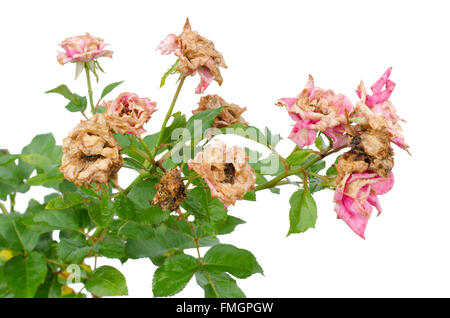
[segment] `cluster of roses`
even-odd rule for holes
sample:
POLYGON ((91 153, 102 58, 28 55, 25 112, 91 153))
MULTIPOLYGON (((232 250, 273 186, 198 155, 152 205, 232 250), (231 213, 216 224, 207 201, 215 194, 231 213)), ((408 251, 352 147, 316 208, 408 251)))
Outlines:
MULTIPOLYGON (((362 82, 358 88, 357 93, 361 100, 354 106, 346 96, 316 87, 311 75, 304 90, 295 98, 281 98, 276 105, 286 107, 291 118, 296 122, 289 137, 301 148, 313 144, 319 131, 329 137, 336 151, 350 146, 349 151, 342 155, 335 166, 337 170, 335 199, 337 215, 362 237, 373 206, 382 211, 376 195, 389 192, 393 184, 393 154, 391 141, 407 151, 407 146, 401 133, 400 120, 389 98, 395 84, 388 78, 392 69, 388 70, 371 88, 374 94, 368 95, 362 82)), ((119 146, 112 133, 141 135, 146 130, 142 127, 156 110, 156 103, 131 93, 122 93, 114 100, 101 103, 106 110, 80 123, 64 140, 61 170, 66 178, 79 186, 86 186, 106 184, 111 181, 117 184, 117 174, 123 163, 119 146)), ((248 163, 245 150, 237 146, 228 148, 221 141, 214 146, 207 147, 188 162, 188 166, 202 177, 210 189, 212 196, 219 198, 226 207, 243 198, 248 191, 255 188, 255 173, 248 163)), ((218 67, 226 67, 222 54, 216 50, 213 43, 192 30, 188 19, 180 35, 170 34, 158 46, 162 54, 174 53, 178 58, 177 71, 187 76, 200 75, 200 82, 194 92, 202 94, 214 79, 221 85, 223 79, 218 67)), ((61 65, 69 62, 82 63, 95 61, 100 57, 111 57, 113 52, 105 50, 104 40, 87 35, 67 38, 61 45, 64 51, 57 56, 61 65)), ((157 193, 151 202, 167 210, 177 210, 185 197, 185 188, 178 167, 165 172, 157 187, 157 193)), ((199 107, 192 113, 227 106, 214 120, 214 127, 221 128, 237 123, 248 125, 241 115, 246 109, 226 102, 219 95, 208 95, 200 98, 199 107)))
POLYGON ((364 238, 365 229, 374 205, 380 214, 381 208, 377 196, 386 193, 391 190, 394 180, 392 170, 394 163, 391 142, 408 152, 408 146, 405 142, 399 123, 400 119, 389 98, 395 86, 394 82, 389 79, 391 67, 371 87, 372 95, 367 94, 362 81, 358 87, 357 94, 361 100, 357 102, 355 107, 347 97, 341 94, 336 94, 331 90, 325 90, 314 85, 314 77, 310 76, 305 88, 296 98, 281 98, 276 105, 285 106, 291 118, 296 122, 289 137, 301 148, 315 142, 317 131, 321 132, 330 138, 333 142, 333 147, 337 150, 350 146, 350 150, 342 155, 335 166, 337 170, 335 200, 336 204, 335 209, 337 216, 345 221, 355 233, 364 238))

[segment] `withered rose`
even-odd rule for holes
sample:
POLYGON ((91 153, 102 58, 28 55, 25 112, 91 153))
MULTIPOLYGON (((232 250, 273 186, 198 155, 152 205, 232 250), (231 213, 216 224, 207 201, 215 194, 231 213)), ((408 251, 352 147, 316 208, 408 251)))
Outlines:
POLYGON ((223 106, 227 106, 220 114, 216 116, 212 127, 217 128, 223 128, 238 123, 240 123, 246 126, 249 124, 241 116, 241 114, 246 111, 246 107, 241 107, 235 104, 228 103, 222 98, 219 95, 216 94, 212 95, 208 95, 201 97, 199 103, 198 102, 199 107, 191 112, 194 114, 211 109, 215 109, 219 108, 223 106))
POLYGON ((372 129, 378 130, 386 128, 390 135, 391 141, 401 148, 408 151, 409 146, 406 144, 399 121, 405 121, 397 115, 396 110, 389 98, 395 87, 395 83, 389 79, 392 68, 389 68, 371 87, 373 94, 368 96, 363 82, 361 82, 356 92, 361 99, 357 104, 355 113, 355 117, 361 117, 366 121, 362 125, 368 126, 372 129))
POLYGON ((290 116, 296 123, 289 137, 301 148, 305 146, 313 144, 316 138, 316 132, 321 131, 333 140, 333 147, 337 148, 347 144, 349 138, 345 133, 345 125, 347 122, 347 115, 353 113, 353 105, 347 97, 341 94, 336 94, 331 90, 326 90, 319 87, 315 86, 313 77, 310 75, 306 86, 300 94, 295 98, 283 98, 279 99, 276 105, 286 107, 290 116))
POLYGON ((173 52, 180 59, 180 63, 178 70, 186 75, 194 75, 197 73, 201 76, 201 81, 196 89, 196 93, 201 94, 209 85, 214 79, 221 85, 223 79, 220 72, 219 67, 227 68, 222 54, 216 50, 213 42, 203 37, 191 29, 189 19, 187 19, 181 34, 177 36, 173 34, 168 35, 159 45, 156 49, 160 49, 162 54, 166 55, 173 52))
POLYGON ((83 186, 90 187, 93 182, 97 184, 97 189, 102 184, 107 184, 110 180, 117 184, 117 173, 123 164, 123 160, 120 153, 121 147, 112 135, 104 115, 102 114, 96 114, 88 120, 80 122, 69 134, 63 141, 62 151, 63 151, 62 163, 60 169, 66 179, 73 182, 76 186, 83 186))
POLYGON ((57 57, 58 62, 62 65, 71 62, 88 62, 92 60, 96 59, 100 57, 112 57, 113 52, 105 49, 106 44, 105 44, 103 39, 91 36, 88 32, 84 35, 70 37, 64 40, 60 45, 64 51, 59 53, 57 57))
POLYGON ((181 177, 181 172, 178 168, 174 168, 165 172, 160 181, 155 187, 157 191, 151 203, 153 205, 158 205, 161 209, 166 210, 174 211, 178 210, 181 204, 186 198, 185 187, 181 177))
POLYGON ((248 159, 244 149, 236 146, 228 148, 223 142, 219 141, 213 146, 207 147, 201 152, 196 155, 194 159, 188 160, 189 169, 196 171, 200 176, 204 178, 210 189, 212 197, 217 197, 227 206, 234 205, 237 200, 241 200, 247 192, 255 188, 256 175, 254 171, 247 162, 248 159))
POLYGON ((111 129, 114 133, 125 134, 127 133, 132 134, 139 135, 147 131, 142 126, 150 119, 152 114, 156 111, 156 103, 147 98, 141 98, 137 95, 132 93, 122 93, 114 100, 102 103, 102 106, 106 108, 105 116, 111 129))

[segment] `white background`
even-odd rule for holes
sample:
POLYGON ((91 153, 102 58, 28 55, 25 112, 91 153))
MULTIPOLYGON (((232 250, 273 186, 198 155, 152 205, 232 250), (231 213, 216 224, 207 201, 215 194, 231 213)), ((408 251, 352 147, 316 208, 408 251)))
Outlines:
MULTIPOLYGON (((252 251, 265 271, 265 276, 257 275, 237 281, 248 297, 450 296, 450 232, 448 156, 449 81, 450 65, 448 2, 442 1, 272 1, 79 1, 2 1, 0 5, 1 76, 0 147, 17 154, 37 133, 53 132, 59 144, 82 117, 65 111, 63 98, 57 95, 45 95, 44 91, 64 83, 78 93, 86 94, 84 75, 74 82, 75 65, 60 66, 56 60, 57 46, 64 38, 86 32, 105 39, 115 56, 112 60, 105 58, 99 60, 106 72, 96 89, 97 94, 106 84, 125 79, 125 83, 109 96, 114 97, 121 91, 131 91, 156 101, 159 110, 145 127, 152 133, 158 130, 175 89, 174 76, 159 90, 160 77, 175 60, 174 56, 162 56, 154 49, 169 32, 179 34, 188 15, 194 29, 213 41, 230 67, 222 72, 224 80, 221 88, 214 82, 205 92, 210 94, 218 93, 228 101, 248 107, 245 117, 251 124, 262 128, 268 126, 286 138, 279 146, 280 153, 287 155, 294 144, 287 138, 293 123, 284 109, 273 106, 279 97, 295 97, 302 89, 309 73, 314 76, 317 85, 346 95, 356 103, 355 88, 362 79, 368 88, 389 66, 393 66, 392 79, 398 84, 391 98, 399 113, 408 122, 403 125, 406 138, 411 147, 412 157, 395 147, 394 190, 380 198, 384 213, 370 220, 364 241, 356 235, 333 212, 332 191, 317 193, 318 215, 317 227, 303 234, 286 237, 288 226, 289 197, 295 188, 285 185, 279 197, 267 191, 258 193, 258 202, 241 202, 229 209, 230 213, 248 221, 222 240, 252 251)), ((126 275, 130 296, 151 297, 151 280, 155 268, 149 260, 130 260, 122 266, 118 261, 101 260, 99 264, 114 264, 126 275)), ((200 98, 193 91, 199 80, 196 76, 187 80, 175 109, 189 114, 200 98)), ((202 297, 203 293, 193 280, 178 296, 202 297)), ((124 187, 135 176, 128 171, 121 171, 120 184, 124 187)), ((18 194, 18 208, 25 208, 30 195, 18 194)), ((34 189, 31 194, 40 200, 48 190, 34 189)))

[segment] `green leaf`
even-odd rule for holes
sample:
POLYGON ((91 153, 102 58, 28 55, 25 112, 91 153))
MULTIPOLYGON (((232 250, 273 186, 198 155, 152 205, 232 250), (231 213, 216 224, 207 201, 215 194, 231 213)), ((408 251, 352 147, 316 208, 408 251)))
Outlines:
POLYGON ((198 272, 195 274, 198 285, 204 289, 205 293, 205 298, 244 298, 246 297, 242 290, 238 286, 235 280, 231 276, 226 273, 210 273, 205 271, 203 272, 198 272))
POLYGON ((101 96, 102 99, 114 89, 118 86, 122 84, 125 81, 118 81, 120 82, 115 82, 108 85, 103 89, 101 96))
POLYGON ((94 295, 103 297, 106 296, 118 296, 127 295, 128 291, 125 278, 122 273, 113 267, 109 266, 101 266, 95 270, 92 276, 87 281, 85 285, 86 289, 94 295))
POLYGON ((40 285, 34 297, 37 298, 57 298, 62 295, 61 294, 61 285, 58 281, 57 276, 56 276, 50 271, 48 271, 44 283, 40 285))
POLYGON ((219 244, 210 248, 205 255, 203 259, 204 266, 208 271, 215 272, 228 272, 238 278, 246 278, 256 273, 260 273, 263 274, 263 271, 252 253, 244 249, 240 249, 232 245, 226 244, 219 244))
POLYGON ((174 295, 183 290, 194 274, 199 266, 198 260, 191 256, 182 254, 180 255, 176 255, 167 259, 162 266, 155 271, 153 278, 152 290, 155 297, 165 297, 174 295))
POLYGON ((124 220, 128 220, 134 218, 136 214, 136 207, 134 203, 129 198, 124 195, 119 195, 114 201, 114 209, 118 217, 124 220))
POLYGON ((246 223, 245 221, 239 218, 230 215, 229 214, 225 223, 219 230, 218 234, 221 235, 228 234, 232 232, 233 232, 237 225, 243 224, 246 223))
POLYGON ((256 201, 256 193, 253 189, 252 191, 249 191, 245 194, 243 199, 249 201, 256 201))
POLYGON ((66 99, 71 100, 75 99, 74 95, 67 86, 63 84, 53 89, 49 90, 45 92, 46 94, 51 93, 56 93, 61 95, 66 98, 66 99))
POLYGON ((99 226, 103 226, 108 223, 109 219, 110 221, 114 214, 114 206, 113 202, 108 199, 103 198, 102 201, 96 200, 90 202, 88 206, 88 213, 91 219, 99 226))
POLYGON ((87 106, 87 99, 85 96, 81 96, 76 94, 73 94, 74 98, 65 106, 66 109, 71 112, 82 112, 86 110, 87 106))
POLYGON ((68 192, 64 193, 60 196, 52 200, 47 204, 46 209, 51 210, 60 210, 67 209, 82 203, 86 201, 81 195, 81 194, 74 192, 68 192))
POLYGON ((107 235, 103 239, 102 241, 94 244, 93 249, 99 254, 108 258, 117 258, 119 259, 125 257, 125 244, 124 240, 120 238, 107 235))
POLYGON ((153 198, 156 193, 155 185, 159 182, 155 179, 148 179, 140 182, 129 192, 128 197, 139 207, 145 209, 150 206, 150 202, 153 198))
POLYGON ((0 238, 3 238, 8 244, 11 248, 17 251, 28 252, 32 250, 36 245, 38 241, 40 233, 31 230, 24 226, 20 219, 24 216, 20 214, 11 214, 5 215, 1 214, 0 217, 0 238))
POLYGON ((310 228, 314 228, 317 217, 317 209, 316 204, 310 192, 306 190, 300 189, 292 194, 289 202, 291 207, 289 212, 290 224, 290 228, 288 234, 289 235, 293 233, 300 233, 304 232, 310 228))
POLYGON ((4 267, 4 275, 10 290, 14 293, 15 297, 22 298, 30 298, 34 296, 40 284, 42 284, 46 278, 47 266, 44 256, 37 252, 32 252, 26 257, 22 255, 15 256, 6 263, 4 267))
POLYGON ((312 153, 308 150, 297 150, 289 155, 286 159, 286 162, 290 165, 295 166, 299 166, 301 165, 307 160, 308 156, 312 155, 312 153))
POLYGON ((204 134, 208 129, 212 127, 214 120, 219 113, 221 113, 224 107, 220 107, 220 108, 203 111, 195 114, 188 120, 186 124, 186 128, 190 134, 190 139, 186 139, 183 141, 187 141, 193 139, 202 139, 204 134))
POLYGON ((51 187, 55 186, 60 183, 58 182, 57 181, 61 181, 65 179, 64 178, 62 171, 61 173, 58 168, 54 168, 47 172, 42 173, 38 174, 31 178, 27 180, 27 184, 34 186, 38 186, 41 185, 45 186, 48 185, 51 187), (56 184, 55 181, 57 182, 56 184))
POLYGON ((70 210, 62 210, 64 211, 56 210, 43 210, 35 214, 33 221, 39 223, 43 223, 55 229, 60 229, 77 230, 81 228, 78 215, 77 216, 77 211, 68 209, 70 210))
POLYGON ((175 63, 170 67, 162 77, 161 80, 160 84, 160 88, 164 86, 165 82, 165 81, 169 75, 174 74, 176 74, 178 71, 178 66, 180 65, 180 61, 178 58, 175 63))
POLYGON ((57 249, 57 255, 66 263, 72 264, 70 263, 78 264, 82 263, 84 259, 89 253, 91 249, 86 240, 80 233, 76 233, 67 238, 62 238, 59 243, 57 249))
POLYGON ((44 168, 52 164, 51 160, 47 157, 42 155, 36 154, 28 154, 26 155, 21 155, 21 159, 34 167, 43 169, 44 168))
POLYGON ((195 216, 195 222, 201 226, 209 234, 216 235, 220 227, 224 225, 227 219, 227 211, 221 201, 216 198, 211 198, 210 191, 201 187, 196 187, 189 192, 186 200, 182 203, 182 207, 187 211, 191 213, 195 216))
POLYGON ((129 221, 122 226, 118 232, 119 233, 117 234, 126 239, 144 240, 148 240, 154 238, 155 236, 155 232, 152 226, 151 225, 147 225, 141 224, 131 221, 129 221))

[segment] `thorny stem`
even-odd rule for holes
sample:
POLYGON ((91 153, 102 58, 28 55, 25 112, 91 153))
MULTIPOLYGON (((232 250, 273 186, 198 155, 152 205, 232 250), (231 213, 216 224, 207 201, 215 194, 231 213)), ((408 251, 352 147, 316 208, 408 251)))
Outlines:
POLYGON ((294 169, 295 170, 286 171, 278 176, 267 182, 256 187, 255 191, 258 191, 274 187, 278 184, 278 182, 285 178, 289 176, 294 175, 301 173, 303 174, 305 173, 309 173, 308 168, 320 160, 347 147, 347 145, 344 145, 335 149, 329 149, 332 148, 332 143, 326 150, 325 152, 321 153, 314 159, 306 165, 300 168, 294 169))
POLYGON ((86 75, 88 90, 89 99, 91 108, 92 115, 95 115, 96 111, 95 110, 93 99, 93 94, 91 82, 90 75, 90 70, 89 65, 86 61, 84 64, 84 66, 86 75))
POLYGON ((170 106, 167 112, 162 125, 155 148, 156 148, 161 144, 164 133, 166 126, 166 125, 172 114, 175 104, 177 100, 182 87, 185 79, 185 75, 181 74, 179 83, 177 89, 173 98, 170 106))

